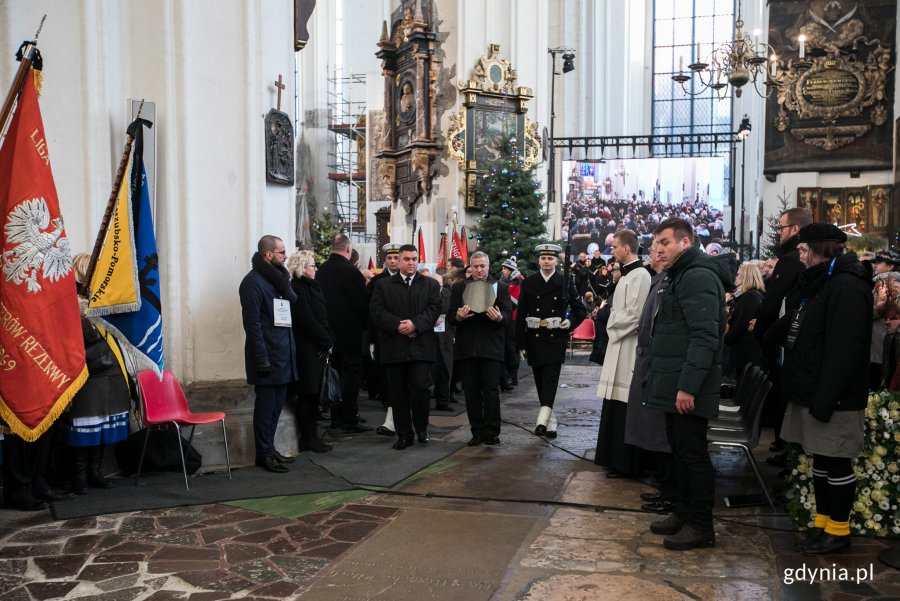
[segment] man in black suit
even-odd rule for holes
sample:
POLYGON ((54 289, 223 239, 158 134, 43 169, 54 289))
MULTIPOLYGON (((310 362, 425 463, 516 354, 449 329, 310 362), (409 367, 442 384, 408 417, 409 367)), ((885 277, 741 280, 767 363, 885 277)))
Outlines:
POLYGON ((368 311, 367 298, 364 275, 349 261, 352 254, 351 242, 346 235, 340 234, 334 238, 331 247, 331 255, 319 268, 316 279, 320 284, 327 303, 329 327, 336 338, 331 361, 342 377, 343 389, 343 401, 339 408, 332 409, 332 427, 348 432, 364 432, 370 430, 360 425, 358 413, 358 396, 362 373, 362 346, 368 311))
POLYGON ((457 282, 452 288, 447 321, 456 327, 456 338, 454 346, 454 365, 461 373, 472 437, 469 446, 498 444, 501 421, 499 394, 500 379, 503 372, 505 353, 505 324, 510 321, 512 312, 508 285, 489 279, 489 258, 484 252, 476 251, 470 258, 473 279, 457 282), (482 286, 486 283, 493 287, 495 300, 484 312, 475 313, 466 301, 465 289, 474 285, 482 286))
MULTIPOLYGON (((369 385, 377 387, 379 399, 386 408, 386 415, 384 423, 375 430, 377 434, 387 436, 394 436, 394 429, 393 412, 390 399, 390 394, 384 372, 380 367, 381 344, 377 327, 369 327, 368 335, 370 341, 374 348, 373 359, 376 373, 372 375, 372 381, 369 385)), ((367 287, 369 305, 371 303, 371 299, 378 281, 391 277, 399 272, 399 251, 401 244, 389 242, 382 246, 382 250, 385 256, 385 260, 382 271, 371 279, 367 287)))
POLYGON ((399 440, 392 446, 399 451, 412 444, 414 430, 418 435, 419 442, 424 444, 430 440, 427 431, 430 401, 427 392, 431 369, 437 353, 437 338, 433 328, 441 312, 440 287, 436 281, 417 273, 418 252, 415 246, 407 244, 400 247, 400 272, 392 277, 383 279, 376 284, 371 301, 370 312, 373 327, 378 328, 381 346, 381 359, 392 401, 394 422, 399 440))
POLYGON ((567 283, 557 269, 561 248, 554 244, 540 244, 535 249, 539 254, 540 271, 526 278, 522 283, 517 312, 517 349, 526 351, 528 363, 532 366, 535 383, 541 407, 536 424, 535 434, 549 438, 556 438, 556 420, 553 409, 562 364, 564 360, 570 332, 574 330, 586 316, 586 308, 579 298, 571 277, 567 283))

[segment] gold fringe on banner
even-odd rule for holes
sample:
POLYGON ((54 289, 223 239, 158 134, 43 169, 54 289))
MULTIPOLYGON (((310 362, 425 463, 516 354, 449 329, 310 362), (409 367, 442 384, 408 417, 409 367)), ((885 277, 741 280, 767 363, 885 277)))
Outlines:
POLYGON ((24 425, 5 403, 0 402, 0 416, 14 435, 18 436, 27 442, 34 442, 43 435, 68 407, 71 401, 84 384, 89 376, 86 364, 82 371, 55 402, 50 411, 36 427, 32 429, 24 425))

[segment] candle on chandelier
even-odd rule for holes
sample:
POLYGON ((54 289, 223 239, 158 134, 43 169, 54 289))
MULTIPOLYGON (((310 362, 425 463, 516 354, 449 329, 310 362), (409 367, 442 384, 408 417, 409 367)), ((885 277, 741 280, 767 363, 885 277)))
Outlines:
POLYGON ((770 72, 773 79, 777 73, 777 63, 778 59, 776 54, 773 53, 770 59, 770 72))
POLYGON ((698 42, 696 45, 696 58, 695 62, 699 63, 701 59, 701 44, 698 42))
POLYGON ((683 70, 683 62, 684 58, 685 57, 681 56, 679 58, 679 72, 682 72, 683 70))
POLYGON ((805 58, 805 48, 806 36, 804 35, 800 35, 799 38, 799 58, 801 59, 805 58))

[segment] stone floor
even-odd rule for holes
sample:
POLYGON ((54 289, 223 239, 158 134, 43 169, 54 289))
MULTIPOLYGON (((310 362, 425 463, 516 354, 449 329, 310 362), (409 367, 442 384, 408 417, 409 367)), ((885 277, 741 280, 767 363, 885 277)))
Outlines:
MULTIPOLYGON (((795 537, 789 521, 762 508, 738 509, 717 506, 717 547, 684 553, 666 551, 647 525, 657 517, 640 511, 639 493, 650 490, 645 482, 608 478, 592 463, 600 406, 594 394, 599 369, 576 363, 565 368, 557 402, 560 437, 551 444, 530 434, 537 402, 530 378, 524 378, 515 392, 503 396, 504 425, 501 446, 465 448, 388 491, 298 500, 282 499, 157 510, 54 522, 48 512, 29 514, 0 510, 0 600, 91 599, 108 601, 258 599, 361 600, 435 599, 447 601, 709 599, 855 600, 900 598, 900 573, 874 558, 887 542, 855 538, 852 554, 808 559, 790 550, 795 537), (785 583, 785 570, 801 568, 871 569, 863 582, 785 583), (278 511, 287 503, 299 503, 308 510, 278 511)), ((756 492, 758 486, 744 460, 734 452, 715 453, 718 493, 756 492)), ((466 414, 431 418, 445 440, 468 440, 466 414)), ((764 473, 774 483, 774 469, 764 473)))

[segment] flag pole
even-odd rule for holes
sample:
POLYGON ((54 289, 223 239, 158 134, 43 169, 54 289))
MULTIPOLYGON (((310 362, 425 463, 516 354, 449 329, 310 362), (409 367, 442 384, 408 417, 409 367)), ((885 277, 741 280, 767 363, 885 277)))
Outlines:
POLYGON ((112 216, 128 163, 138 127, 144 126, 140 118, 144 102, 142 98, 137 116, 127 130, 127 138, 123 154, 115 178, 110 196, 101 223, 100 230, 97 237, 86 272, 84 285, 87 290, 87 298, 91 297, 90 285, 103 245, 112 216))
POLYGON ((13 106, 24 85, 26 77, 34 64, 37 63, 41 68, 41 64, 40 54, 37 48, 37 40, 47 16, 46 13, 42 19, 32 41, 24 41, 16 55, 20 65, 14 79, 0 112, 0 131, 5 132, 8 121, 12 112, 13 106))

